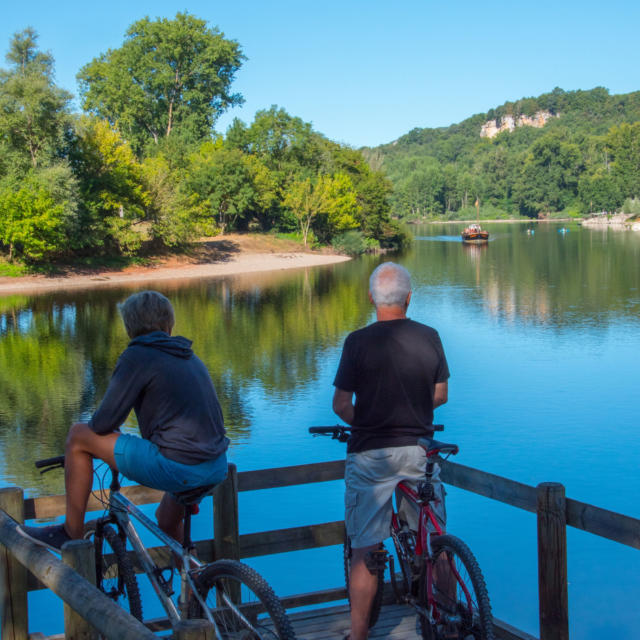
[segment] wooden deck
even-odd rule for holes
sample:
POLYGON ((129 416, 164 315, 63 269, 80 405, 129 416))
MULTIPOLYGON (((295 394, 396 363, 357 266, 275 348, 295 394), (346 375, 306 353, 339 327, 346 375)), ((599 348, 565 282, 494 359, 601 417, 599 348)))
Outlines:
MULTIPOLYGON (((289 612, 289 617, 293 625, 298 640, 341 640, 349 632, 349 610, 348 605, 339 605, 297 613, 289 612)), ((369 636, 370 640, 379 640, 383 638, 393 640, 420 640, 420 636, 417 628, 417 617, 413 609, 405 605, 394 604, 383 607, 378 623, 371 631, 369 636)))

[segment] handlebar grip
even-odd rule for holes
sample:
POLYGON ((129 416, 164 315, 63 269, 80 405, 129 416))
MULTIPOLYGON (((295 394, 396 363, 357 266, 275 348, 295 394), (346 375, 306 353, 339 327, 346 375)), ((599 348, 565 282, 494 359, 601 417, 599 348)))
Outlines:
POLYGON ((50 458, 36 461, 35 464, 36 468, 40 468, 47 467, 55 465, 60 465, 64 467, 65 455, 50 458))
POLYGON ((316 434, 325 434, 327 435, 334 434, 341 431, 350 430, 350 427, 346 426, 338 425, 332 426, 323 426, 309 427, 309 433, 316 434))

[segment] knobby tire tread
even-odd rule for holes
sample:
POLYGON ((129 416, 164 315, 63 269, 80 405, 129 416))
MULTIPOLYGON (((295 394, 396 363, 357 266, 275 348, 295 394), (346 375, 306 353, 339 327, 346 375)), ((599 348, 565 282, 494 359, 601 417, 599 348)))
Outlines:
MULTIPOLYGON (((478 613, 480 629, 474 630, 473 636, 475 640, 495 640, 493 628, 493 620, 487 587, 477 560, 466 543, 454 536, 447 534, 431 538, 431 543, 434 562, 440 553, 446 550, 451 551, 460 559, 469 576, 478 606, 478 613)), ((425 617, 420 616, 420 624, 423 640, 441 640, 441 636, 425 617)), ((425 571, 420 581, 420 605, 425 608, 428 606, 426 588, 426 566, 425 571)), ((461 640, 471 635, 470 631, 460 636, 461 640)))
MULTIPOLYGON (((196 587, 205 602, 208 593, 218 580, 225 578, 232 578, 246 585, 258 598, 273 622, 278 635, 279 640, 295 640, 295 634, 283 605, 271 587, 261 575, 249 566, 234 560, 223 559, 214 562, 204 567, 199 573, 195 580, 196 587)), ((200 604, 193 594, 188 603, 188 618, 200 618, 204 617, 200 604)))
MULTIPOLYGON (((125 545, 113 527, 106 524, 103 529, 103 545, 108 545, 115 556, 119 574, 122 578, 125 590, 124 598, 127 602, 130 614, 142 622, 143 616, 141 598, 137 580, 133 566, 127 555, 125 545)), ((85 539, 93 539, 96 557, 99 555, 104 556, 104 546, 99 546, 95 535, 96 521, 92 521, 85 524, 85 539)), ((96 575, 96 585, 101 591, 105 592, 102 575, 96 575)))

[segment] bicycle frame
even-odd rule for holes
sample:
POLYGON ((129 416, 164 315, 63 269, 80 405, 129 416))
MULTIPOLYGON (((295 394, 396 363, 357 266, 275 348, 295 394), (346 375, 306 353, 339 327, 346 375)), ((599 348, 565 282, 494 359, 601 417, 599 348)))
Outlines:
MULTIPOLYGON (((158 579, 159 569, 142 542, 131 520, 134 519, 147 529, 174 553, 177 557, 181 558, 180 574, 181 578, 181 601, 186 603, 187 586, 197 595, 188 567, 195 565, 196 569, 202 568, 202 564, 180 544, 160 529, 157 524, 140 511, 138 507, 118 491, 111 490, 109 501, 109 518, 115 520, 131 544, 143 570, 149 579, 156 594, 160 600, 167 614, 172 625, 178 622, 182 617, 175 604, 158 579)), ((207 607, 203 606, 203 611, 210 615, 207 607)))
MULTIPOLYGON (((400 482, 397 487, 407 498, 420 508, 420 514, 418 520, 418 530, 416 538, 415 555, 420 558, 422 563, 426 559, 430 559, 432 555, 430 540, 432 535, 440 536, 444 533, 431 508, 430 501, 422 499, 418 493, 404 482, 400 482), (430 523, 433 528, 432 532, 429 528, 430 523)), ((427 592, 427 600, 429 609, 426 613, 419 610, 420 615, 427 615, 432 621, 439 618, 438 604, 434 594, 434 564, 428 560, 426 564, 427 592)), ((456 584, 460 586, 464 594, 470 614, 472 613, 472 598, 464 581, 450 558, 448 567, 455 579, 456 584)), ((391 530, 394 540, 398 539, 397 535, 401 528, 398 513, 394 510, 392 514, 391 530)))

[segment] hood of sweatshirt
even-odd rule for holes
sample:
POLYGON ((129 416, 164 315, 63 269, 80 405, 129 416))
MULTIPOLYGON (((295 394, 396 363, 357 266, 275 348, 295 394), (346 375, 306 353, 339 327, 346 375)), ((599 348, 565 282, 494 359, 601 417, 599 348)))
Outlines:
POLYGON ((157 349, 176 357, 187 359, 194 355, 191 347, 192 341, 182 336, 171 336, 162 331, 155 331, 135 338, 129 343, 129 346, 142 346, 157 349))

